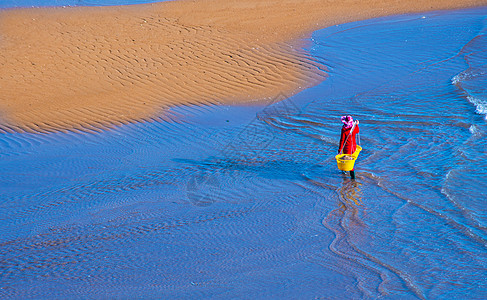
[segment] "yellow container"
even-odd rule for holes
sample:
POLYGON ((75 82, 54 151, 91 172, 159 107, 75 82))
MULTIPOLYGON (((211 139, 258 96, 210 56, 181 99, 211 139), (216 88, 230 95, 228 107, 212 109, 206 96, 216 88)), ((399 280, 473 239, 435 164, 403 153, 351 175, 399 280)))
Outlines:
POLYGON ((357 145, 356 150, 353 154, 349 155, 350 154, 340 154, 335 156, 337 163, 338 169, 342 170, 343 171, 349 171, 353 170, 355 161, 357 158, 362 148, 361 146, 357 145), (351 159, 342 159, 346 156, 350 156, 353 158, 351 159))

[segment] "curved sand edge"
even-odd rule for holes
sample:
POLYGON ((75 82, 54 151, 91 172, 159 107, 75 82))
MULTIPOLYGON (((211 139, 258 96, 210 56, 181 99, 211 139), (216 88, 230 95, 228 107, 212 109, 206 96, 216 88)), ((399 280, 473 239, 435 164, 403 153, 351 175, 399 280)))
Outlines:
POLYGON ((87 130, 161 117, 165 109, 175 105, 219 103, 240 103, 273 98, 280 94, 290 95, 302 88, 318 84, 326 75, 317 63, 299 48, 299 38, 315 30, 335 24, 385 15, 433 10, 485 5, 487 1, 427 1, 423 3, 407 0, 399 1, 287 0, 206 0, 184 1, 121 7, 104 7, 48 8, 9 10, 0 12, 0 128, 4 131, 30 131, 39 132, 65 130, 87 130))

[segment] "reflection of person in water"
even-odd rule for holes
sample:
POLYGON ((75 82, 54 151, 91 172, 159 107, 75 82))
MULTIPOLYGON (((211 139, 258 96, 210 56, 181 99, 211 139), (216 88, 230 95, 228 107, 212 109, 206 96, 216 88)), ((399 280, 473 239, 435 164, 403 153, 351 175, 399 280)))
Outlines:
MULTIPOLYGON (((356 150, 357 145, 356 140, 356 134, 359 133, 359 125, 358 127, 359 122, 358 120, 354 121, 350 115, 340 117, 343 124, 341 131, 341 136, 339 146, 338 153, 349 154, 349 155, 353 154, 356 150)), ((351 179, 355 179, 354 168, 350 171, 351 179)))
POLYGON ((362 184, 354 180, 349 180, 348 178, 344 180, 342 187, 339 190, 340 206, 339 211, 343 213, 348 209, 350 213, 350 221, 356 224, 361 224, 363 223, 360 219, 358 215, 359 211, 357 206, 362 206, 361 192, 360 188, 362 184))
POLYGON ((339 190, 340 194, 340 196, 344 202, 351 205, 356 204, 354 205, 359 206, 362 204, 361 200, 360 187, 362 184, 355 181, 350 181, 349 179, 345 179, 343 180, 348 180, 348 182, 344 182, 342 186, 339 190))

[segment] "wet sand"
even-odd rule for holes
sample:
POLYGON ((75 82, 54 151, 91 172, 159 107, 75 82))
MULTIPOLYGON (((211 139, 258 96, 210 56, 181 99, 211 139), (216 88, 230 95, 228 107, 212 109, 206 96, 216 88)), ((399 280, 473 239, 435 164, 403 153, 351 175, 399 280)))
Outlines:
POLYGON ((219 0, 197 0, 119 7, 40 8, 5 10, 0 12, 0 131, 48 131, 104 128, 119 124, 163 117, 166 109, 174 105, 222 103, 240 104, 258 101, 272 101, 282 95, 289 96, 326 78, 326 70, 301 49, 304 39, 314 30, 341 23, 394 14, 487 5, 487 1, 384 1, 252 0, 227 1, 219 0))

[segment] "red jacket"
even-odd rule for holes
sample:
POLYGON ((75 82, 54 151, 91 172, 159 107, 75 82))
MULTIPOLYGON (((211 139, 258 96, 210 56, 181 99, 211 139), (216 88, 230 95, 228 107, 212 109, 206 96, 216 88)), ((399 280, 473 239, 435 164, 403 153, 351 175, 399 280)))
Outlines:
POLYGON ((350 134, 351 128, 345 129, 343 126, 341 130, 341 135, 338 153, 340 153, 343 147, 343 154, 352 154, 355 152, 357 144, 356 141, 356 134, 359 133, 359 126, 355 125, 353 132, 348 138, 346 137, 350 134))

